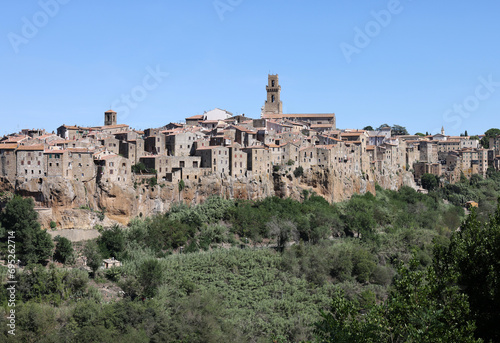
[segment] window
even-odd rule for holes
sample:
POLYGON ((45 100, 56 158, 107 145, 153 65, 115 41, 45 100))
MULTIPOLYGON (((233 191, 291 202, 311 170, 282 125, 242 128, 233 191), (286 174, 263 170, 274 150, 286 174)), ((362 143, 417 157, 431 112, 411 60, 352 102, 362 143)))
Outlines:
POLYGON ((59 163, 56 163, 56 166, 59 167, 59 163))
POLYGON ((39 162, 38 160, 37 165, 40 166, 40 161, 39 162))
POLYGON ((271 81, 272 87, 275 87, 275 80, 273 80, 271 81))
POLYGON ((30 151, 29 153, 28 151, 27 156, 30 157, 31 155, 30 151))
POLYGON ((28 161, 28 165, 31 165, 31 161, 28 161))
POLYGON ((110 174, 113 174, 113 169, 110 169, 110 174))
POLYGON ((271 102, 274 103, 275 101, 275 97, 273 94, 271 97, 271 102))
POLYGON ((39 152, 39 156, 43 155, 41 154, 43 153, 39 152))

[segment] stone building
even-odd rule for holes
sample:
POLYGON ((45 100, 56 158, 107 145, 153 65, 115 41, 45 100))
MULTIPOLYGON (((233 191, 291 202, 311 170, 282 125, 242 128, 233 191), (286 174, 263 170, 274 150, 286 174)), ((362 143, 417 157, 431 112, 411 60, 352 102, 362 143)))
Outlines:
POLYGON ((45 150, 44 152, 46 169, 45 176, 50 177, 68 177, 69 175, 68 169, 69 155, 68 151, 60 148, 51 147, 51 148, 45 150))
POLYGON ((119 154, 126 158, 130 160, 132 164, 137 164, 142 156, 144 156, 145 152, 144 147, 145 149, 145 143, 143 138, 139 137, 137 139, 133 139, 125 141, 120 141, 119 150, 119 154))
POLYGON ((91 128, 85 127, 63 125, 58 128, 57 129, 57 135, 62 138, 64 139, 71 140, 75 140, 85 138, 91 132, 91 128))
POLYGON ((8 144, 0 144, 0 176, 5 177, 12 182, 15 180, 17 172, 16 157, 16 153, 17 143, 12 143, 8 144))
POLYGON ((146 137, 145 142, 145 147, 144 149, 145 151, 155 155, 158 154, 166 154, 165 143, 166 138, 164 134, 160 134, 158 135, 146 137))
POLYGON ((438 151, 437 144, 436 142, 426 141, 420 141, 419 145, 419 149, 420 153, 419 162, 433 163, 437 163, 438 161, 438 151))
POLYGON ((106 111, 104 115, 104 126, 112 126, 117 125, 117 113, 114 111, 110 109, 111 110, 106 111))
POLYGON ((269 148, 263 145, 258 146, 254 146, 243 148, 241 150, 247 153, 247 168, 251 173, 253 175, 269 176, 271 172, 271 161, 269 148))
POLYGON ((119 184, 130 184, 132 179, 131 170, 131 165, 129 160, 121 156, 115 154, 100 156, 96 158, 95 163, 97 166, 97 182, 111 182, 119 184))
POLYGON ((229 148, 222 146, 209 146, 207 147, 198 147, 196 151, 196 156, 201 156, 201 168, 211 168, 213 173, 223 176, 223 175, 227 175, 230 173, 229 156, 229 148))
POLYGON ((190 156, 194 155, 196 147, 194 142, 201 138, 202 135, 191 132, 177 132, 166 136, 165 141, 166 151, 169 156, 190 156))
POLYGON ((68 166, 66 170, 67 177, 73 177, 73 179, 86 182, 97 176, 96 175, 96 170, 94 162, 93 154, 95 153, 95 150, 88 148, 68 148, 68 166))
POLYGON ((266 87, 267 99, 263 108, 263 114, 281 114, 283 109, 283 105, 280 99, 281 87, 279 84, 279 79, 278 74, 274 75, 268 75, 268 84, 266 87))
POLYGON ((45 171, 44 146, 42 145, 22 146, 22 145, 17 148, 16 154, 17 172, 17 178, 23 178, 27 181, 34 178, 40 178, 45 175, 45 171))
POLYGON ((229 155, 230 175, 234 177, 246 176, 247 164, 247 153, 241 150, 241 144, 235 143, 229 147, 229 155))

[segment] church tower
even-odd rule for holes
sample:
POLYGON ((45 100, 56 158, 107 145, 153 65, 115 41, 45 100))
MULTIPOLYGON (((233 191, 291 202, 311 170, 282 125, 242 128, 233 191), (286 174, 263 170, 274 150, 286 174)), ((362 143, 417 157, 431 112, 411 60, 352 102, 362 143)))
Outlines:
POLYGON ((116 125, 117 123, 117 114, 116 112, 112 110, 109 110, 105 112, 104 119, 104 125, 107 126, 112 125, 116 125))
POLYGON ((263 114, 282 114, 282 103, 280 99, 281 86, 279 84, 278 74, 274 75, 269 74, 268 77, 268 84, 266 87, 267 95, 267 99, 264 106, 263 114))

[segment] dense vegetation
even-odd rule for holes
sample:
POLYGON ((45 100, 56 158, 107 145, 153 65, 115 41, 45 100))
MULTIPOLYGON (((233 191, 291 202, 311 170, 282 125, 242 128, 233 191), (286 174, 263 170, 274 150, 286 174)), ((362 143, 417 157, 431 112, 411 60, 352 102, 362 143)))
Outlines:
MULTIPOLYGON (((320 342, 349 341, 369 342, 476 341, 478 337, 497 340, 498 304, 500 215, 492 216, 487 225, 479 223, 475 212, 461 225, 466 216, 461 205, 470 198, 468 193, 461 199, 450 185, 429 194, 421 194, 406 186, 396 192, 377 188, 377 194, 355 195, 348 201, 332 205, 320 197, 304 192, 302 201, 272 197, 257 201, 235 201, 212 197, 199 206, 175 204, 169 212, 148 218, 135 218, 126 229, 118 226, 105 230, 97 240, 87 242, 81 249, 91 270, 34 264, 47 259, 46 255, 25 261, 25 267, 18 271, 17 314, 17 334, 9 341, 74 342, 105 342, 115 340, 126 342, 294 342, 312 340, 320 342), (102 259, 110 257, 123 261, 123 266, 107 270, 98 269, 102 259), (104 301, 103 294, 112 287, 124 292, 112 301, 104 301)), ((500 183, 496 173, 491 173, 489 180, 476 179, 459 186, 462 191, 477 195, 480 203, 478 215, 485 216, 494 212, 495 196, 500 183)), ((54 259, 71 265, 76 258, 71 242, 58 238, 54 259)), ((1 226, 10 225, 10 208, 24 207, 18 199, 0 215, 1 226)), ((0 289, 1 312, 7 310, 7 289, 0 289)), ((19 212, 33 223, 32 204, 26 203, 26 212, 19 212)), ((8 337, 4 312, 0 314, 1 335, 8 337)), ((0 267, 2 281, 6 279, 6 267, 0 267)), ((3 243, 8 230, 1 230, 3 243)))

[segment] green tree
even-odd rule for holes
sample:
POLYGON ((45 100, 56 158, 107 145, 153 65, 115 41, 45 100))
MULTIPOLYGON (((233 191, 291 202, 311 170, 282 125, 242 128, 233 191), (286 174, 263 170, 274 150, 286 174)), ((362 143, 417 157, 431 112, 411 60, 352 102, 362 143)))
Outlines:
POLYGON ((163 271, 162 267, 160 263, 157 259, 151 259, 143 262, 139 268, 138 275, 139 280, 138 280, 142 287, 144 296, 150 298, 155 296, 158 288, 162 284, 163 278, 163 271))
POLYGON ((436 248, 435 267, 440 278, 446 280, 450 279, 458 285, 464 294, 468 295, 471 312, 470 319, 476 320, 477 328, 477 336, 487 341, 499 342, 500 340, 500 292, 500 200, 496 211, 486 224, 478 220, 476 211, 473 207, 471 213, 462 225, 460 231, 454 233, 448 246, 440 246, 436 248))
POLYGON ((139 162, 139 163, 132 165, 131 169, 133 173, 142 173, 146 171, 146 167, 143 162, 139 162))
POLYGON ((490 138, 494 138, 500 135, 500 129, 496 128, 491 128, 484 133, 484 137, 482 138, 480 144, 486 149, 490 148, 489 147, 489 140, 490 138))
POLYGON ((103 258, 107 258, 112 257, 119 259, 123 256, 121 256, 125 249, 125 236, 123 231, 119 225, 115 224, 112 228, 103 231, 101 235, 97 240, 100 252, 103 258))
POLYGON ((54 255, 54 260, 58 261, 65 264, 66 263, 72 263, 74 259, 74 249, 73 249, 71 241, 64 237, 58 236, 55 239, 57 243, 54 255))
POLYGON ((345 300, 342 294, 338 294, 334 297, 331 310, 327 312, 321 312, 322 320, 315 324, 315 342, 444 342, 478 342, 482 341, 474 338, 474 322, 469 319, 469 308, 466 296, 461 295, 454 286, 442 286, 432 268, 425 270, 419 270, 417 262, 412 260, 409 267, 399 267, 398 276, 394 283, 394 290, 386 301, 380 305, 372 306, 367 310, 345 300))
POLYGON ((374 131, 373 127, 371 126, 365 126, 363 129, 363 130, 374 131))
POLYGON ((391 134, 392 136, 401 135, 407 135, 409 134, 406 128, 402 126, 398 125, 393 125, 391 128, 391 134))
POLYGON ((287 242, 290 240, 296 239, 298 235, 297 228, 296 224, 290 220, 282 219, 277 217, 273 217, 266 225, 268 228, 270 235, 276 239, 276 243, 279 250, 283 251, 285 247, 287 242))
POLYGON ((416 132, 418 133, 415 133, 415 135, 423 137, 425 137, 425 134, 420 132, 416 132))
POLYGON ((303 175, 304 171, 302 166, 298 166, 294 171, 293 173, 296 178, 297 178, 303 175))
POLYGON ((95 277, 97 271, 101 265, 103 261, 102 262, 102 257, 99 251, 99 247, 95 241, 88 241, 84 248, 83 254, 87 260, 86 265, 91 268, 93 277, 95 277))
POLYGON ((16 253, 18 257, 24 264, 45 262, 52 254, 53 245, 51 237, 46 231, 42 230, 37 220, 38 215, 34 208, 34 204, 33 199, 29 198, 25 199, 16 195, 8 202, 4 210, 0 215, 0 224, 5 230, 1 241, 6 242, 9 236, 13 233, 15 244, 16 242, 16 253))
POLYGON ((423 174, 421 178, 422 187, 427 190, 431 191, 435 189, 439 186, 439 182, 438 178, 435 175, 427 173, 425 174, 423 174))

